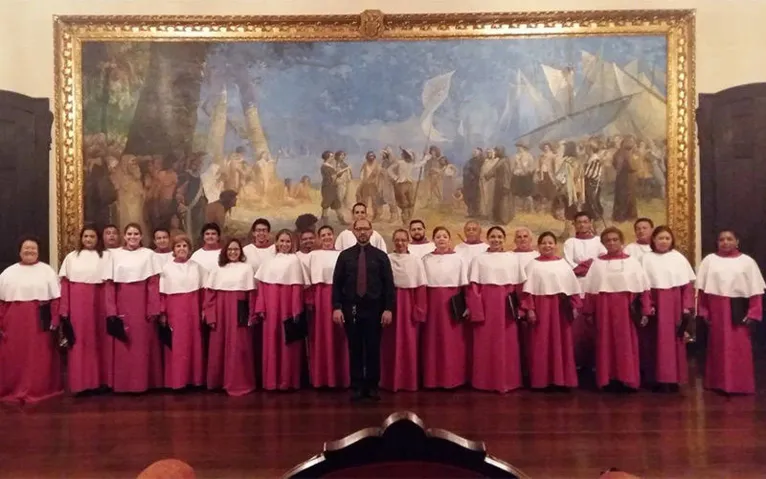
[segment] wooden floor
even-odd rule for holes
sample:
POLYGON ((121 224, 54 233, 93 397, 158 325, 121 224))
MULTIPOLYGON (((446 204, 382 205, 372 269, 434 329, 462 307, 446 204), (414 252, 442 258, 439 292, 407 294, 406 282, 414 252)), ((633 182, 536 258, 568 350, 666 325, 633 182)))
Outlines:
POLYGON ((345 393, 309 390, 296 393, 257 393, 243 398, 230 398, 218 393, 192 392, 179 394, 163 393, 135 396, 65 397, 22 409, 2 407, 0 414, 0 477, 27 478, 71 477, 129 478, 157 459, 173 457, 189 462, 202 478, 276 477, 321 450, 324 441, 339 438, 364 427, 377 426, 390 413, 401 409, 415 412, 431 427, 439 427, 487 443, 490 453, 507 461, 535 478, 595 478, 604 469, 614 466, 647 477, 731 478, 766 477, 766 390, 753 397, 725 397, 702 391, 698 380, 677 396, 642 392, 626 396, 584 391, 568 394, 520 392, 504 395, 467 391, 386 394, 379 404, 350 405, 345 393))

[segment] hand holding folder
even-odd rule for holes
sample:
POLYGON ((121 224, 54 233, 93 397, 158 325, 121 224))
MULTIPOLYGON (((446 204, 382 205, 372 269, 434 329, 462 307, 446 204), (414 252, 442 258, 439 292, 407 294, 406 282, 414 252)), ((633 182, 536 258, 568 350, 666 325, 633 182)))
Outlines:
POLYGON ((308 335, 308 323, 305 312, 302 312, 297 315, 283 320, 283 327, 286 345, 288 344, 305 339, 308 335))
POLYGON ((124 320, 119 316, 110 316, 106 318, 107 326, 107 332, 109 335, 122 342, 128 342, 128 337, 127 332, 128 328, 125 324, 124 320))

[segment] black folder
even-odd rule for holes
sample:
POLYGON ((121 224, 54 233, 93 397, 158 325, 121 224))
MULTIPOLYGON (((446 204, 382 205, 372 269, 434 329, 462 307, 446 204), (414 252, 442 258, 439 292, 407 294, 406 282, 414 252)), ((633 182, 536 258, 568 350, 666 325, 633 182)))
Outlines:
POLYGON ((122 318, 118 316, 110 316, 106 318, 107 326, 107 332, 109 335, 122 342, 128 342, 127 328, 122 318))
POLYGON ((40 302, 38 308, 38 312, 40 324, 41 328, 43 332, 47 332, 51 330, 52 320, 51 306, 50 302, 40 302))
POLYGON ((683 313, 681 319, 681 321, 678 326, 676 331, 676 335, 678 339, 683 339, 685 334, 688 330, 688 327, 694 317, 689 313, 683 313))
POLYGON ((75 343, 75 335, 73 327, 70 318, 63 315, 60 319, 60 329, 59 346, 62 348, 72 348, 75 343))
POLYGON ((464 292, 461 290, 460 292, 450 298, 450 302, 451 310, 453 318, 456 322, 464 322, 464 315, 467 310, 468 309, 464 292))
POLYGON ((173 330, 166 320, 165 322, 158 322, 158 336, 161 344, 172 350, 172 344, 173 330))
POLYGON ((517 294, 514 292, 512 292, 507 295, 507 300, 508 308, 510 315, 510 319, 516 321, 519 319, 519 307, 520 305, 517 294))
POLYGON ((238 326, 243 327, 248 327, 250 320, 249 302, 246 298, 245 300, 237 300, 237 320, 238 326))
POLYGON ((730 302, 731 320, 734 326, 743 326, 746 317, 749 309, 749 298, 730 298, 730 302))
POLYGON ((308 335, 308 323, 305 312, 283 320, 283 327, 286 345, 288 344, 305 339, 308 335))

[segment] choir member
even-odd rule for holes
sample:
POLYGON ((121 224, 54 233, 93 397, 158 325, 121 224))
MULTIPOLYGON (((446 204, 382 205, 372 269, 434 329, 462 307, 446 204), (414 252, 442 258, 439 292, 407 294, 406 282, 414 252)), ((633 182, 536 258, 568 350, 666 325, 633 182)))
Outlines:
POLYGON ((421 258, 435 249, 435 246, 433 242, 428 240, 426 234, 426 227, 424 222, 418 218, 409 222, 409 236, 411 240, 407 249, 408 253, 419 258, 421 258))
POLYGON ((106 332, 104 282, 111 279, 110 262, 110 253, 105 251, 97 230, 93 227, 87 226, 81 230, 79 244, 76 250, 69 253, 62 263, 59 274, 61 281, 61 300, 59 304, 59 315, 69 321, 74 331, 75 340, 67 352, 67 375, 69 392, 76 393, 97 389, 108 384, 106 366, 109 362, 104 351, 108 351, 110 361, 112 350, 105 345, 109 337, 106 332))
POLYGON ((220 237, 221 233, 220 226, 215 223, 207 223, 203 225, 201 232, 202 242, 202 247, 197 250, 192 254, 191 259, 204 268, 208 273, 219 266, 219 260, 222 254, 221 252, 220 237))
POLYGON ((206 380, 208 389, 223 389, 231 396, 243 396, 255 390, 256 381, 253 325, 255 300, 255 284, 253 268, 246 262, 241 243, 236 238, 225 243, 225 248, 220 251, 218 266, 208 271, 205 281, 203 308, 204 320, 210 328, 206 380))
MULTIPOLYGON (((582 287, 587 272, 594 259, 606 252, 600 238, 594 235, 592 219, 588 212, 577 212, 574 219, 575 237, 566 239, 563 246, 563 257, 574 271, 582 287)), ((572 334, 576 360, 578 367, 591 367, 593 363, 593 354, 594 332, 592 326, 586 322, 584 317, 578 317, 573 320, 572 327, 572 334)))
POLYGON ((599 257, 591 264, 583 284, 585 296, 583 312, 591 321, 595 317, 596 336, 595 340, 596 378, 597 385, 603 388, 613 383, 618 388, 638 389, 640 381, 638 341, 636 321, 643 327, 648 323, 648 280, 639 261, 623 252, 624 236, 620 230, 610 226, 602 232, 601 238, 607 252, 599 257), (636 306, 638 298, 642 301, 641 307, 636 306))
POLYGON ((646 366, 642 369, 648 382, 656 383, 666 390, 668 386, 687 383, 687 366, 684 330, 680 336, 676 334, 684 316, 690 317, 694 304, 694 285, 695 275, 687 259, 675 249, 675 241, 673 233, 667 226, 659 226, 651 233, 650 242, 652 251, 643 255, 641 262, 648 279, 651 290, 650 301, 652 317, 647 329, 650 334, 645 335, 651 343, 642 352, 641 362, 646 366))
POLYGON ((699 267, 696 286, 698 290, 698 314, 708 323, 708 337, 704 384, 705 388, 717 390, 729 394, 755 394, 754 369, 751 345, 750 326, 762 318, 762 297, 766 285, 756 262, 749 256, 739 252, 739 239, 733 231, 725 230, 718 234, 718 251, 705 257, 699 267))
MULTIPOLYGON (((340 251, 353 247, 357 244, 357 239, 352 229, 346 229, 339 234, 336 239, 335 248, 340 251)), ((367 206, 363 203, 356 203, 352 208, 353 221, 363 220, 367 220, 367 206)), ((371 245, 383 251, 387 251, 387 247, 384 239, 377 231, 373 231, 370 237, 369 241, 371 245)))
POLYGON ((576 310, 582 306, 580 284, 569 264, 556 254, 557 237, 549 231, 540 235, 538 239, 539 256, 529 263, 526 269, 527 280, 524 284, 521 299, 521 308, 525 315, 528 326, 527 347, 530 386, 534 389, 543 389, 551 386, 562 388, 576 388, 578 383, 571 329, 571 325, 576 310))
POLYGON ((462 257, 468 266, 474 257, 486 251, 489 246, 481 240, 482 229, 478 222, 472 220, 465 223, 464 228, 464 241, 456 246, 455 245, 454 251, 462 257))
POLYGON ((349 349, 349 363, 352 391, 351 401, 357 401, 366 397, 373 400, 379 400, 381 326, 391 325, 395 303, 395 290, 390 260, 383 250, 371 246, 370 237, 373 231, 371 222, 366 219, 357 219, 353 225, 354 233, 357 239, 357 245, 340 252, 333 277, 333 322, 345 327, 349 349))
POLYGON ((396 294, 395 309, 391 326, 383 330, 381 342, 381 387, 386 390, 395 391, 401 390, 414 391, 418 389, 419 358, 418 359, 419 325, 426 320, 427 299, 425 270, 420 257, 409 252, 409 235, 405 229, 397 229, 393 235, 394 252, 389 255, 396 294))
POLYGON ((530 228, 524 227, 515 229, 514 236, 515 249, 513 251, 517 256, 522 270, 525 270, 528 264, 534 259, 538 257, 540 253, 533 248, 533 234, 530 228))
POLYGON ((168 229, 162 228, 156 228, 153 233, 154 253, 155 260, 158 262, 158 268, 161 270, 164 265, 169 261, 173 259, 173 251, 171 245, 170 233, 168 229))
POLYGON ((122 242, 119 229, 116 225, 112 224, 108 224, 103 228, 102 233, 102 237, 105 250, 111 250, 119 248, 122 246, 122 242))
POLYGON ((112 282, 107 282, 105 287, 107 316, 121 318, 127 331, 128 341, 123 341, 110 337, 105 348, 112 350, 113 363, 105 365, 109 368, 108 379, 115 392, 142 392, 162 385, 162 369, 161 346, 157 333, 156 321, 160 311, 159 288, 159 272, 153 251, 142 246, 142 232, 139 224, 131 223, 126 226, 123 233, 125 247, 111 251, 111 274, 112 282))
POLYGON ((651 241, 654 228, 654 224, 652 220, 648 218, 639 218, 634 223, 634 230, 636 241, 627 245, 625 248, 625 253, 639 260, 640 261, 644 255, 653 251, 651 241))
POLYGON ((181 389, 187 386, 204 386, 205 372, 202 342, 201 315, 204 283, 206 272, 204 268, 190 259, 192 247, 192 240, 185 235, 179 235, 172 240, 172 254, 173 260, 166 263, 161 270, 160 281, 161 307, 161 320, 167 323, 172 330, 172 348, 164 347, 164 386, 172 389, 181 389))
POLYGON ((424 326, 422 344, 423 384, 427 388, 456 388, 468 382, 467 345, 469 332, 465 323, 470 316, 470 311, 466 310, 461 318, 454 318, 452 313, 451 299, 462 292, 468 284, 468 265, 464 256, 456 253, 451 247, 451 234, 446 228, 441 226, 434 229, 432 238, 436 246, 435 251, 424 256, 423 260, 427 283, 427 318, 424 326))
MULTIPOLYGON (((296 254, 300 260, 303 267, 309 272, 310 253, 315 249, 317 240, 317 234, 312 230, 299 231, 299 249, 296 254)), ((331 248, 334 249, 334 243, 331 248)), ((334 240, 334 232, 333 234, 333 242, 334 240)))
POLYGON ((301 364, 304 341, 286 342, 283 321, 294 318, 304 313, 304 289, 308 284, 306 273, 294 251, 294 244, 292 234, 289 230, 281 230, 276 236, 277 255, 264 263, 258 269, 255 276, 258 282, 258 292, 255 312, 263 323, 262 366, 263 387, 267 390, 294 390, 300 388, 301 376, 301 364))
POLYGON ((309 254, 308 278, 311 285, 307 297, 307 305, 310 311, 308 346, 309 373, 311 385, 315 387, 349 387, 350 381, 348 362, 348 346, 343 328, 332 321, 333 309, 332 299, 333 279, 336 263, 340 252, 335 249, 335 240, 334 231, 330 225, 324 225, 319 230, 320 249, 314 251, 309 254))
POLYGON ((60 356, 51 331, 57 327, 59 320, 57 314, 60 296, 59 282, 55 272, 50 266, 39 261, 40 242, 35 238, 27 237, 22 239, 19 249, 20 262, 7 267, 0 275, 0 402, 33 403, 61 394, 63 390, 60 373, 60 356))
POLYGON ((271 224, 266 218, 258 218, 253 223, 250 230, 251 238, 251 243, 245 246, 244 251, 244 255, 254 271, 257 271, 261 265, 274 258, 277 253, 276 246, 271 240, 271 224))
POLYGON ((468 270, 468 280, 470 284, 467 296, 467 302, 470 312, 473 354, 472 361, 471 385, 477 389, 504 393, 522 387, 522 382, 517 323, 518 294, 526 278, 517 254, 504 251, 505 231, 500 226, 493 226, 487 231, 488 251, 478 255, 472 261, 468 270))

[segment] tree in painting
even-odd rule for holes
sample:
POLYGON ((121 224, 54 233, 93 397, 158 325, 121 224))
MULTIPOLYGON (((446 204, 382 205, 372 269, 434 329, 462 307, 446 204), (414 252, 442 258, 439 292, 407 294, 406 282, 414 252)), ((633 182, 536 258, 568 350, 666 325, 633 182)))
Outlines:
POLYGON ((203 221, 219 221, 230 234, 244 235, 255 216, 269 216, 277 226, 290 226, 301 213, 311 213, 330 221, 346 222, 351 204, 365 201, 384 234, 414 217, 456 228, 470 217, 488 224, 529 226, 538 233, 549 228, 567 234, 566 222, 578 210, 590 211, 601 224, 629 225, 638 215, 665 221, 666 135, 666 38, 647 36, 452 41, 269 43, 86 43, 83 48, 86 192, 86 220, 103 224, 137 222, 148 229, 164 227, 196 234, 203 221), (409 181, 416 198, 412 206, 402 202, 396 184, 409 181))

